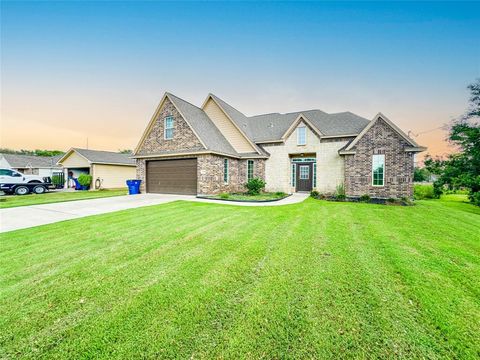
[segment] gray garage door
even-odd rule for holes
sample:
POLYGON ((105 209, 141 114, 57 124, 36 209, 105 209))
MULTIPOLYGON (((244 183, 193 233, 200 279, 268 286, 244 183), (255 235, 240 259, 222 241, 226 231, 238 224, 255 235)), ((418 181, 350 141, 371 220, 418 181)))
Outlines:
POLYGON ((152 193, 179 194, 197 195, 197 159, 182 159, 180 160, 163 160, 147 161, 146 176, 147 192, 152 193))

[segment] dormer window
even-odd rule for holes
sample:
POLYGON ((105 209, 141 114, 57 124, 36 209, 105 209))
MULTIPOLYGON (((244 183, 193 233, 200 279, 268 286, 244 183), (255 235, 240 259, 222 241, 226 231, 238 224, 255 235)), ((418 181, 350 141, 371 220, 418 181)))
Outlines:
POLYGON ((304 126, 302 126, 297 128, 297 145, 306 145, 306 127, 304 126))
POLYGON ((166 140, 173 139, 174 131, 174 120, 173 116, 167 116, 164 120, 164 139, 166 140))

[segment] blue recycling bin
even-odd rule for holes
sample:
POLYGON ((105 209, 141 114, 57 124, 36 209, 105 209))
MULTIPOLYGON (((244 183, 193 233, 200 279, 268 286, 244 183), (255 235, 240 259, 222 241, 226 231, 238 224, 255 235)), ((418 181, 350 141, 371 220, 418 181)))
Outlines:
POLYGON ((126 183, 128 187, 129 192, 129 196, 130 195, 140 194, 140 188, 141 180, 127 180, 126 183))
POLYGON ((77 178, 73 178, 73 179, 75 183, 75 190, 83 190, 83 188, 81 184, 79 183, 77 178))

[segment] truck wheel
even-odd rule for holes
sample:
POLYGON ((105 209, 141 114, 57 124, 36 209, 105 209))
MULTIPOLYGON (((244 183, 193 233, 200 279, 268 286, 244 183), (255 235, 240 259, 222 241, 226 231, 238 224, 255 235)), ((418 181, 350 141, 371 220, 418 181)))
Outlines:
POLYGON ((18 186, 17 188, 16 186, 15 193, 17 195, 25 195, 29 193, 30 191, 28 187, 24 186, 18 186))
POLYGON ((44 186, 40 185, 33 187, 33 192, 36 194, 41 194, 45 193, 46 190, 44 186))

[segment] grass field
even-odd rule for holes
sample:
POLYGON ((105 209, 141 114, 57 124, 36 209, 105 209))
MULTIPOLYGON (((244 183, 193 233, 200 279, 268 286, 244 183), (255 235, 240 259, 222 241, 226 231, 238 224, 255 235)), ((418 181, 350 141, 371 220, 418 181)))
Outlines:
POLYGON ((123 195, 127 195, 128 191, 125 189, 120 189, 116 190, 109 190, 87 191, 73 191, 75 192, 58 191, 48 192, 44 194, 32 194, 20 196, 16 195, 2 196, 0 198, 0 208, 7 208, 31 205, 36 205, 60 202, 79 200, 90 199, 123 195))
POLYGON ((0 313, 0 358, 194 358, 445 358, 472 359, 480 357, 480 209, 460 201, 436 200, 422 201, 412 207, 330 202, 307 199, 304 203, 278 207, 241 207, 201 203, 177 202, 96 216, 1 234, 0 313))

